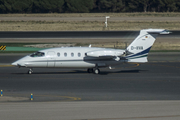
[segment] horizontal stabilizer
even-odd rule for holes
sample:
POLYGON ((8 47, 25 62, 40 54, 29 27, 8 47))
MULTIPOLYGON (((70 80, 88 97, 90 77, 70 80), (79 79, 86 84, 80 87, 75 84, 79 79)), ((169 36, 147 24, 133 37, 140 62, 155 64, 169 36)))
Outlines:
POLYGON ((128 59, 128 63, 129 62, 142 63, 148 62, 147 57, 142 57, 140 58, 128 59))

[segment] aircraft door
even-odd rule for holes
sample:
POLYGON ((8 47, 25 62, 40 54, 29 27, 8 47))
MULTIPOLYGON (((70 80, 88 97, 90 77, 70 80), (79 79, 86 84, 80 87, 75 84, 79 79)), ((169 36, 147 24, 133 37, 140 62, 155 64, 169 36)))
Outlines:
POLYGON ((55 67, 55 52, 53 51, 48 51, 47 56, 47 67, 55 67))

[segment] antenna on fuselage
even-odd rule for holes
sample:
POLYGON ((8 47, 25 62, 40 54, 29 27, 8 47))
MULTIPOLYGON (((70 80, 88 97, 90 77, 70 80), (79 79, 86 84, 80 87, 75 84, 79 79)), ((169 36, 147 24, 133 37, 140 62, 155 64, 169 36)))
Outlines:
POLYGON ((91 44, 90 43, 89 48, 91 48, 91 44))

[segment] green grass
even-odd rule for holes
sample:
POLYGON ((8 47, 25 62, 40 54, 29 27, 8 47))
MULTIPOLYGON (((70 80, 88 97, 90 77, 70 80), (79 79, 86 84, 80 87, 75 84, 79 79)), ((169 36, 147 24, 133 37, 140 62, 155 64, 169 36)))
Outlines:
POLYGON ((2 45, 4 45, 8 47, 23 47, 25 45, 40 44, 43 44, 41 43, 0 43, 0 47, 2 45))
MULTIPOLYGON (((0 43, 0 47, 1 45, 5 45, 6 46, 6 50, 2 51, 1 49, 0 53, 31 53, 42 49, 46 49, 44 48, 36 48, 28 47, 24 47, 24 45, 31 45, 34 43, 0 43)), ((35 43, 33 44, 37 44, 39 43, 35 43)))
POLYGON ((0 54, 13 53, 33 53, 37 51, 0 51, 0 54))

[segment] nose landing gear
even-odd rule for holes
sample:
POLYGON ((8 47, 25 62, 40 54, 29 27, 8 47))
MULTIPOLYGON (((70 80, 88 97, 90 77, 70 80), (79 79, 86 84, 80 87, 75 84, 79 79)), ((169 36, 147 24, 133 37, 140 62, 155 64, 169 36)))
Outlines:
POLYGON ((28 74, 32 74, 33 72, 33 70, 31 69, 29 69, 28 74))

